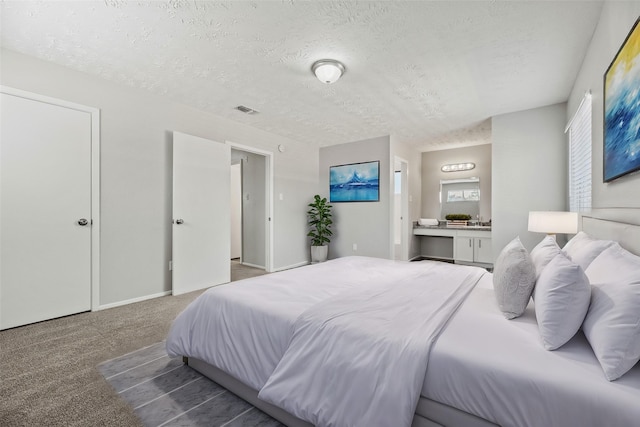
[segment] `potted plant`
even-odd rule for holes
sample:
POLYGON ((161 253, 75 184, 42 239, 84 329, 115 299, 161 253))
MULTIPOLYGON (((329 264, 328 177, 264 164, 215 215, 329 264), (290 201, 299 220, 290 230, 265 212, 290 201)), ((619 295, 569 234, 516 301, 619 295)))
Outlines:
POLYGON ((444 217, 447 221, 447 225, 467 225, 468 221, 471 219, 471 215, 465 214, 449 214, 444 217))
POLYGON ((306 236, 311 237, 311 259, 312 263, 327 261, 328 249, 328 245, 330 242, 332 219, 331 209, 332 205, 328 204, 326 198, 322 198, 316 194, 312 203, 308 204, 309 208, 307 214, 308 220, 308 224, 311 228, 306 236))

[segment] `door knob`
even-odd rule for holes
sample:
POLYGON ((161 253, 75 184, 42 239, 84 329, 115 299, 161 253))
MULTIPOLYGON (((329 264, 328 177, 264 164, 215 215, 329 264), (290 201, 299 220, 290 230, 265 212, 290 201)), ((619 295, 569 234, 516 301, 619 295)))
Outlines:
POLYGON ((176 220, 176 224, 177 224, 179 225, 184 223, 183 219, 178 219, 176 220))
POLYGON ((77 221, 78 225, 83 226, 89 225, 87 224, 89 223, 87 219, 83 218, 82 218, 77 221))

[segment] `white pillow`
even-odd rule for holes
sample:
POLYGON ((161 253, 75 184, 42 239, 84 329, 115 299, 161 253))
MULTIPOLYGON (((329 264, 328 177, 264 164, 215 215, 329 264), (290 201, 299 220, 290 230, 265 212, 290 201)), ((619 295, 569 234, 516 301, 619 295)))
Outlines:
POLYGON ((554 350, 560 347, 570 340, 580 328, 589 307, 591 292, 589 281, 582 268, 573 262, 563 253, 559 252, 547 265, 537 280, 534 292, 535 310, 539 330, 544 347, 548 350, 554 350))
POLYGON ((548 235, 531 251, 530 255, 536 271, 536 281, 545 267, 545 266, 561 252, 561 250, 554 237, 548 235))
POLYGON ((633 255, 615 243, 594 260, 585 272, 592 285, 591 304, 583 325, 584 332, 609 381, 619 378, 636 364, 640 359, 640 257, 633 255))
POLYGON ((504 247, 497 259, 494 266, 493 281, 496 298, 500 309, 508 320, 522 315, 528 303, 535 284, 535 268, 527 251, 523 246, 519 238, 517 237, 504 247))
POLYGON ((604 240, 596 239, 580 230, 564 247, 563 250, 571 259, 573 261, 581 266, 585 271, 591 262, 603 251, 616 242, 609 240, 604 240))

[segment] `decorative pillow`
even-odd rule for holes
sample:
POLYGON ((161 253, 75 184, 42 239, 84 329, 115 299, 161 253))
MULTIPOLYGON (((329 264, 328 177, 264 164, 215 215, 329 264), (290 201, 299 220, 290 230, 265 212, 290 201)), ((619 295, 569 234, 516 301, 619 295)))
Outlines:
POLYGON ((570 257, 572 261, 580 265, 585 271, 591 262, 603 251, 616 242, 609 240, 604 240, 596 239, 586 233, 581 231, 564 246, 563 251, 570 257))
POLYGON ((591 291, 589 281, 582 268, 570 260, 565 254, 560 252, 558 247, 558 253, 543 270, 537 280, 534 292, 535 310, 539 330, 544 347, 548 350, 554 350, 560 347, 570 340, 580 328, 585 318, 590 303, 591 291))
POLYGON ((559 254, 562 252, 554 237, 548 235, 531 251, 530 255, 536 271, 536 280, 539 278, 541 273, 547 264, 559 254))
POLYGON ((640 359, 640 257, 633 255, 615 243, 594 260, 585 272, 592 285, 591 304, 583 324, 583 330, 601 365, 607 379, 611 381, 620 377, 635 365, 640 359))
POLYGON ((527 251, 523 246, 519 238, 517 237, 505 246, 499 255, 494 265, 493 280, 494 288, 497 301, 499 307, 507 319, 512 319, 522 315, 528 303, 535 284, 535 268, 527 251))
POLYGON ((576 249, 584 244, 587 240, 592 238, 588 234, 580 230, 575 236, 568 241, 562 249, 565 253, 570 254, 574 247, 574 245, 576 249))

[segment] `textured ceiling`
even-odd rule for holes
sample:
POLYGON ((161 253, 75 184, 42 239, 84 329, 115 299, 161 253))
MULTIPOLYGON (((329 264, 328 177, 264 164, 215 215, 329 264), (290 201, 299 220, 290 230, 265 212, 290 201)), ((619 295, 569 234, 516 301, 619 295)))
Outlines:
POLYGON ((1 5, 1 43, 6 48, 164 96, 229 119, 303 142, 323 146, 389 134, 424 151, 490 142, 490 116, 566 101, 599 17, 602 1, 196 1, 192 0, 142 1, 107 0, 78 2, 54 1, 3 1, 1 5), (338 59, 346 65, 346 74, 334 85, 321 84, 310 71, 311 63, 322 58, 338 59), (260 114, 246 115, 233 108, 241 104, 257 110, 260 114))

